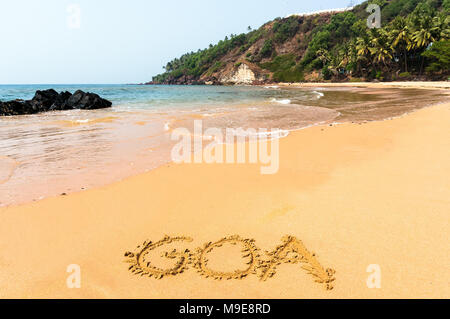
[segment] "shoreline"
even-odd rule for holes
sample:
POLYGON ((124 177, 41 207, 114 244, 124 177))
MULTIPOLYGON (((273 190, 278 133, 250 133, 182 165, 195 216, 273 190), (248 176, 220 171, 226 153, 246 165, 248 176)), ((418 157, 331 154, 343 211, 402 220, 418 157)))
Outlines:
POLYGON ((348 82, 336 83, 320 82, 314 83, 310 82, 300 83, 283 83, 275 84, 284 87, 305 87, 309 88, 316 87, 353 87, 376 88, 378 89, 383 88, 404 88, 427 89, 432 89, 445 90, 450 89, 450 81, 428 81, 430 82, 422 81, 406 81, 404 82, 380 82, 376 83, 372 82, 348 82))
POLYGON ((276 82, 252 84, 218 84, 220 85, 212 84, 149 84, 143 83, 129 85, 144 86, 156 86, 160 85, 165 86, 241 86, 252 86, 257 87, 274 86, 287 87, 309 87, 307 88, 316 87, 353 87, 376 88, 405 88, 428 89, 437 89, 441 90, 450 89, 450 81, 394 81, 390 82, 295 82, 291 83, 287 82, 276 82))
MULTIPOLYGON (((444 271, 449 262, 445 228, 448 224, 449 192, 448 181, 450 146, 445 134, 450 118, 450 103, 419 110, 396 119, 358 124, 347 123, 331 126, 317 126, 294 132, 280 141, 280 172, 273 176, 260 176, 258 165, 172 164, 106 186, 26 204, 0 208, 2 240, 2 255, 0 259, 0 297, 79 298, 376 298, 444 298, 450 295, 448 287, 449 275, 444 271), (192 266, 185 274, 160 280, 131 275, 122 255, 147 239, 158 241, 166 235, 194 237, 194 244, 186 243, 183 247, 195 248, 206 242, 232 235, 255 239, 259 249, 270 250, 281 243, 282 236, 290 235, 302 240, 308 250, 316 252, 321 265, 337 270, 334 290, 327 291, 297 266, 282 265, 274 278, 262 283, 255 276, 242 280, 216 281, 198 276, 192 266), (83 274, 82 289, 68 289, 65 285, 67 276, 66 267, 71 264, 79 264, 83 274), (383 289, 366 288, 367 265, 380 264, 383 274, 383 289)), ((234 259, 232 252, 226 251, 214 258, 234 259)))
MULTIPOLYGON (((223 127, 226 122, 232 121, 235 127, 265 127, 268 122, 270 127, 281 128, 291 132, 317 125, 336 123, 377 121, 391 118, 406 114, 417 108, 427 107, 447 98, 445 90, 436 91, 396 89, 375 89, 353 88, 330 89, 326 96, 318 92, 327 90, 315 87, 314 95, 307 100, 304 108, 302 100, 304 94, 314 90, 294 87, 279 93, 275 90, 263 93, 273 97, 268 105, 269 97, 259 107, 257 102, 230 106, 228 111, 212 112, 200 109, 192 110, 190 114, 174 116, 169 113, 156 113, 150 116, 140 112, 120 113, 120 109, 104 114, 100 112, 70 114, 68 120, 65 113, 55 113, 43 115, 34 115, 28 119, 20 117, 9 120, 0 133, 4 137, 5 155, 14 154, 21 165, 16 167, 14 175, 3 177, 10 182, 0 184, 0 193, 4 194, 0 200, 1 207, 33 202, 46 198, 104 186, 146 172, 170 161, 170 143, 167 139, 174 121, 181 127, 191 128, 191 119, 201 119, 211 126, 223 127), (34 134, 16 135, 12 140, 8 140, 8 131, 21 130, 23 125, 34 134), (51 131, 52 136, 59 136, 65 138, 51 140, 42 134, 38 134, 39 130, 51 131), (325 118, 326 108, 339 115, 333 121, 325 118), (19 153, 8 145, 24 143, 25 148, 19 153), (60 149, 67 148, 72 149, 73 156, 63 153, 56 157, 60 149), (92 132, 94 139, 86 145, 80 142, 89 136, 92 132), (87 156, 77 157, 77 152, 87 152, 87 156), (278 96, 288 96, 287 100, 277 100, 278 96), (295 101, 296 94, 300 94, 300 101, 295 101), (100 151, 91 146, 99 142, 103 142, 96 146, 100 151), (47 154, 44 148, 54 151, 47 154), (286 108, 279 107, 279 104, 286 104, 286 108), (42 124, 38 116, 44 116, 42 124), (353 97, 360 102, 354 104, 353 97), (127 155, 121 156, 125 148, 127 155), (112 134, 116 134, 115 138, 110 140, 112 134), (28 153, 34 156, 21 156, 28 153), (32 162, 28 158, 36 158, 32 162), (295 105, 301 106, 294 110, 295 105), (149 129, 152 133, 148 137, 149 129)), ((0 166, 11 167, 8 159, 0 159, 0 166)), ((227 91, 235 91, 231 87, 227 91)))

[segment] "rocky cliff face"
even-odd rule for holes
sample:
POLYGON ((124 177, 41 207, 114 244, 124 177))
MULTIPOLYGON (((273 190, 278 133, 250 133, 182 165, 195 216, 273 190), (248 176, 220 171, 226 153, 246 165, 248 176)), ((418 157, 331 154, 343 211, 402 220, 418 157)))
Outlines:
POLYGON ((243 63, 236 68, 238 69, 233 69, 221 75, 219 82, 222 84, 246 84, 248 85, 256 82, 257 81, 263 81, 265 77, 258 75, 260 74, 254 72, 247 64, 243 63))

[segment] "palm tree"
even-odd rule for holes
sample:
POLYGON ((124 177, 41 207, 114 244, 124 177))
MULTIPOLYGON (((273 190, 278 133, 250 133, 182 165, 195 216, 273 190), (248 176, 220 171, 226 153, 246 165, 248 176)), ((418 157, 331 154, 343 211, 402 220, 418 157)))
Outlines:
POLYGON ((328 50, 324 49, 319 49, 316 53, 317 58, 324 64, 322 65, 326 65, 329 60, 329 54, 328 50))
MULTIPOLYGON (((409 50, 414 49, 419 51, 424 49, 428 47, 431 43, 435 41, 433 33, 434 29, 432 22, 433 22, 431 16, 427 15, 420 16, 420 22, 416 30, 412 36, 412 40, 408 48, 409 50)), ((424 63, 424 57, 422 57, 421 60, 420 70, 420 74, 422 74, 423 67, 424 63)))
POLYGON ((356 57, 357 67, 358 73, 363 69, 365 65, 370 64, 370 54, 371 54, 369 49, 370 47, 370 40, 368 36, 366 37, 358 37, 356 40, 355 49, 356 53, 356 57))
POLYGON ((343 60, 341 64, 343 65, 345 64, 346 69, 350 65, 352 69, 351 71, 354 71, 355 66, 357 67, 358 58, 357 54, 356 43, 355 39, 353 39, 347 44, 346 45, 345 52, 343 60))
POLYGON ((432 24, 433 26, 431 30, 435 39, 438 40, 446 40, 450 38, 450 30, 449 26, 450 22, 450 16, 444 13, 442 13, 432 19, 432 24))
POLYGON ((358 39, 357 37, 356 48, 358 57, 363 58, 367 57, 370 52, 369 51, 369 43, 367 40, 367 39, 359 37, 358 39))
POLYGON ((366 38, 358 37, 356 41, 356 50, 357 60, 360 61, 364 61, 368 60, 368 57, 370 54, 369 48, 370 46, 369 40, 366 38))
POLYGON ((338 58, 339 64, 337 65, 341 68, 345 68, 347 72, 348 70, 348 66, 355 62, 356 62, 356 56, 355 52, 356 50, 355 45, 353 41, 349 42, 344 44, 338 51, 338 58))
POLYGON ((393 58, 392 54, 391 53, 391 48, 378 44, 377 44, 373 47, 369 48, 370 51, 373 57, 374 62, 378 64, 383 63, 383 65, 387 67, 387 64, 388 60, 393 58))
POLYGON ((373 60, 375 64, 383 64, 386 68, 389 61, 393 58, 392 53, 392 47, 389 43, 388 35, 385 29, 381 29, 378 31, 374 31, 372 38, 370 42, 371 46, 370 45, 369 50, 372 56, 373 60))
POLYGON ((336 55, 333 55, 330 60, 328 64, 328 69, 335 75, 333 76, 338 76, 339 74, 339 70, 338 72, 340 62, 336 55))
POLYGON ((409 46, 409 48, 420 49, 427 47, 430 43, 435 41, 435 39, 432 34, 431 29, 432 28, 422 28, 416 31, 415 31, 412 37, 412 42, 409 46))
POLYGON ((411 32, 407 23, 406 19, 402 17, 399 17, 394 20, 393 24, 393 28, 390 34, 393 40, 392 48, 397 48, 401 51, 404 57, 405 72, 408 72, 408 65, 407 61, 408 59, 408 53, 410 45, 412 41, 412 37, 411 32))

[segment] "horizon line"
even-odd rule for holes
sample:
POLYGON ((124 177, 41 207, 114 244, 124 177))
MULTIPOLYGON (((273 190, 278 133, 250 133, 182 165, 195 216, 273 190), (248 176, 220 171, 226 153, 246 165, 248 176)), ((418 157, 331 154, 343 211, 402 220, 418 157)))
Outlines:
POLYGON ((138 85, 141 83, 7 83, 9 84, 4 83, 0 83, 0 86, 5 85, 3 86, 10 85, 138 85))

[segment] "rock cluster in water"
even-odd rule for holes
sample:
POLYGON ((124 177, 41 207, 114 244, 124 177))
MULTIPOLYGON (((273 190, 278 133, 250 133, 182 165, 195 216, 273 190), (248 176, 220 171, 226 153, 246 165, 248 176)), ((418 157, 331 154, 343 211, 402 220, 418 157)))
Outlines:
POLYGON ((33 114, 50 111, 79 109, 88 110, 107 108, 112 106, 111 102, 93 93, 86 93, 80 90, 76 91, 73 95, 68 91, 59 93, 52 89, 41 91, 36 92, 32 100, 16 100, 5 102, 0 102, 0 116, 9 116, 16 115, 33 114))

